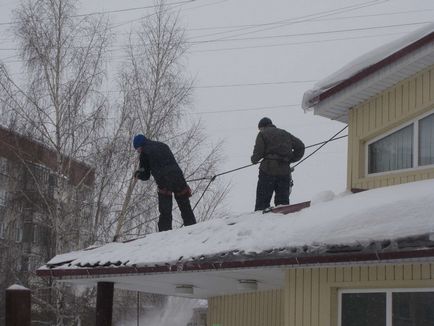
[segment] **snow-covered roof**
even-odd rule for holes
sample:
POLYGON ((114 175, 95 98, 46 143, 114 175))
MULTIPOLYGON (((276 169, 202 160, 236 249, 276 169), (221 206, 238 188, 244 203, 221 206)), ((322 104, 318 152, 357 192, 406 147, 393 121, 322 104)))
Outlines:
POLYGON ((347 122, 348 118, 347 110, 357 105, 371 97, 392 86, 398 82, 413 75, 419 71, 434 64, 434 23, 431 23, 406 36, 382 46, 357 58, 326 78, 320 81, 304 94, 302 104, 303 110, 314 108, 314 113, 332 119, 347 122))
POLYGON ((366 246, 375 241, 388 241, 427 234, 434 238, 434 179, 370 190, 355 194, 346 193, 339 196, 331 196, 330 192, 321 194, 312 200, 312 206, 288 215, 276 214, 249 213, 222 219, 211 220, 175 230, 147 235, 143 238, 124 243, 110 243, 97 248, 67 253, 55 257, 39 270, 77 270, 95 267, 136 267, 167 265, 173 265, 181 262, 210 260, 210 258, 231 253, 233 259, 251 254, 256 255, 275 249, 311 248, 313 250, 333 246, 366 246))
MULTIPOLYGON (((384 263, 413 260, 434 262, 434 180, 428 180, 370 190, 355 194, 345 193, 337 196, 330 192, 319 193, 311 202, 311 206, 290 214, 251 213, 203 222, 192 226, 165 232, 150 234, 143 238, 124 243, 110 243, 103 246, 56 256, 36 272, 41 276, 52 276, 61 281, 92 286, 99 282, 112 282, 118 288, 154 293, 202 298, 247 292, 240 284, 242 280, 255 280, 260 291, 283 288, 286 269, 307 266, 328 266, 338 264, 349 264, 384 263), (178 294, 179 285, 193 286, 193 294, 178 294)), ((294 205, 297 210, 308 205, 294 205)))

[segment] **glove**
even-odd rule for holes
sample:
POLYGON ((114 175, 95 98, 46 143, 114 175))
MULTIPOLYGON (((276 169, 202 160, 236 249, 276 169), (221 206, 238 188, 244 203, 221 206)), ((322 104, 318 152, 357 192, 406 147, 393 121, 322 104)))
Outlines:
POLYGON ((144 168, 141 168, 139 169, 134 172, 134 178, 144 180, 146 178, 144 168))

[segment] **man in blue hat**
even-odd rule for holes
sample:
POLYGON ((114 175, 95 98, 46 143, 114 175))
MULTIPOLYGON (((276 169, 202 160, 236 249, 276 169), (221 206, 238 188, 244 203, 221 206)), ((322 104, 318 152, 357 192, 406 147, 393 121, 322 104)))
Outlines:
POLYGON ((133 146, 140 155, 140 162, 139 169, 135 172, 134 176, 141 180, 148 180, 152 175, 158 187, 159 210, 160 214, 158 225, 159 232, 172 229, 172 194, 173 194, 180 210, 183 221, 185 226, 196 224, 196 220, 190 204, 191 190, 186 182, 182 171, 176 161, 173 154, 168 145, 164 143, 147 139, 143 134, 137 134, 133 140, 133 146))
POLYGON ((292 182, 290 163, 298 162, 303 156, 305 151, 305 146, 302 141, 285 130, 277 128, 268 117, 264 117, 259 121, 258 126, 259 132, 257 136, 252 156, 250 161, 255 164, 262 160, 260 164, 256 196, 255 211, 269 209, 271 199, 274 191, 274 202, 275 206, 289 204, 289 196, 291 192, 292 182))

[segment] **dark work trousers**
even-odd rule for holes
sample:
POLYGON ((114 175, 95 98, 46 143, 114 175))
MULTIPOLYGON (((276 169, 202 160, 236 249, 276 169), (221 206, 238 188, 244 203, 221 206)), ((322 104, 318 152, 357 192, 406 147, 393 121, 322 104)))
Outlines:
POLYGON ((185 226, 196 224, 196 220, 190 204, 190 193, 184 190, 189 189, 182 175, 171 175, 166 178, 164 184, 159 185, 158 197, 159 201, 159 209, 160 215, 158 225, 159 232, 173 229, 172 228, 172 204, 173 206, 172 191, 174 195, 181 213, 182 218, 185 226))
POLYGON ((259 169, 259 174, 258 179, 256 196, 255 211, 263 210, 270 207, 270 202, 274 191, 275 194, 274 201, 275 206, 280 205, 289 205, 289 197, 291 190, 291 175, 287 175, 275 176, 269 175, 260 170, 259 169))

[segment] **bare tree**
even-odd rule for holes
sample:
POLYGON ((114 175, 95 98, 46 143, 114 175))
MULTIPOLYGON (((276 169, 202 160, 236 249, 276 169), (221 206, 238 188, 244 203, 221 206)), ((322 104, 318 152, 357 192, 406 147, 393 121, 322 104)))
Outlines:
MULTIPOLYGON (((103 173, 100 178, 107 181, 108 186, 105 198, 110 198, 112 217, 98 220, 106 233, 117 222, 116 218, 122 204, 125 190, 136 165, 137 157, 131 149, 131 141, 135 133, 143 133, 151 139, 162 141, 169 144, 188 179, 215 175, 221 156, 221 144, 210 145, 199 121, 195 121, 187 109, 191 103, 192 93, 192 80, 185 74, 184 57, 187 49, 184 31, 180 26, 177 14, 169 10, 163 1, 156 2, 155 12, 143 18, 138 27, 131 32, 126 48, 126 58, 119 70, 118 86, 121 94, 118 113, 114 115, 115 127, 114 135, 104 148, 104 153, 109 153, 101 163, 105 167, 111 167, 109 175, 116 179, 109 181, 103 173), (121 151, 121 162, 115 162, 119 157, 121 151)), ((156 188, 154 183, 139 183, 130 203, 123 229, 124 237, 133 237, 155 231, 158 217, 156 188)), ((197 220, 203 220, 223 214, 221 204, 228 190, 228 185, 214 183, 210 186, 209 192, 196 208, 197 220)), ((195 196, 191 199, 194 205, 209 182, 205 180, 191 185, 195 196)), ((176 214, 175 219, 180 220, 176 214)))
MULTIPOLYGON (((55 252, 59 253, 71 248, 67 241, 62 241, 64 234, 68 232, 70 227, 65 218, 65 208, 73 206, 75 189, 71 189, 71 185, 60 176, 67 176, 71 170, 71 159, 87 161, 92 153, 95 136, 102 127, 106 106, 105 100, 97 91, 105 76, 104 63, 105 55, 110 38, 108 22, 102 18, 97 19, 76 15, 76 0, 38 0, 25 2, 15 11, 16 23, 14 31, 19 43, 20 54, 27 71, 27 84, 19 85, 7 73, 6 68, 1 71, 0 87, 6 96, 4 104, 9 106, 14 112, 19 129, 26 129, 35 138, 46 144, 56 152, 55 171, 59 177, 56 197, 63 200, 56 200, 54 208, 48 205, 50 218, 55 235, 55 252)), ((74 188, 78 188, 83 184, 79 182, 74 188)))
MULTIPOLYGON (((125 50, 125 62, 119 69, 117 86, 121 94, 116 104, 112 104, 98 91, 104 80, 107 47, 111 40, 108 22, 99 16, 77 15, 75 0, 29 0, 16 9, 14 30, 26 72, 24 83, 13 79, 5 66, 0 66, 0 109, 2 113, 2 123, 46 145, 55 154, 54 170, 48 172, 56 177, 53 194, 47 195, 46 183, 28 162, 25 152, 16 151, 25 168, 27 178, 33 181, 37 197, 28 200, 44 214, 40 219, 42 224, 46 224, 51 233, 49 256, 84 246, 89 242, 105 242, 111 240, 127 187, 137 162, 136 154, 131 150, 131 141, 134 133, 143 133, 149 137, 169 144, 188 179, 214 176, 221 158, 221 146, 210 144, 201 126, 188 112, 192 97, 192 80, 186 76, 183 61, 186 49, 185 34, 179 23, 176 13, 169 11, 163 2, 157 3, 154 14, 143 18, 138 28, 132 32, 125 50), (72 182, 71 177, 76 161, 87 162, 88 172, 72 182), (91 174, 95 174, 95 186, 93 190, 86 189, 86 179, 91 174), (92 207, 92 226, 89 222, 89 213, 84 216, 76 212, 86 212, 88 207, 92 207)), ((128 207, 123 229, 123 238, 135 237, 155 231, 158 217, 156 187, 151 181, 137 186, 128 207)), ((228 190, 228 185, 215 182, 208 187, 209 179, 204 179, 191 184, 194 194, 191 203, 196 204, 206 188, 207 192, 194 210, 199 221, 225 214, 221 204, 228 190)), ((38 307, 55 318, 57 325, 66 325, 68 320, 72 320, 77 304, 68 303, 68 291, 58 285, 55 300, 48 293, 52 288, 50 282, 41 284, 43 294, 34 298, 38 307)), ((179 217, 175 215, 180 227, 179 217)))
MULTIPOLYGON (((108 21, 104 17, 77 15, 77 0, 26 0, 15 10, 13 31, 16 38, 26 77, 21 82, 12 78, 5 66, 0 66, 0 95, 1 111, 9 113, 2 121, 17 131, 45 145, 50 150, 51 168, 53 177, 53 194, 46 191, 48 180, 40 179, 25 152, 16 149, 16 156, 21 158, 25 171, 26 178, 34 183, 35 191, 38 195, 28 200, 36 210, 43 212, 42 223, 48 227, 49 257, 67 251, 86 245, 91 235, 87 226, 90 217, 76 212, 83 212, 86 205, 91 206, 92 189, 88 187, 88 180, 94 172, 94 167, 87 165, 87 172, 74 179, 74 172, 78 161, 90 162, 93 155, 93 147, 104 124, 107 106, 106 100, 98 91, 105 78, 105 62, 108 45, 111 39, 108 21)), ((56 322, 59 326, 64 324, 68 314, 61 311, 65 302, 62 298, 66 292, 59 292, 54 302, 40 298, 37 303, 45 302, 45 308, 56 311, 56 322)))

